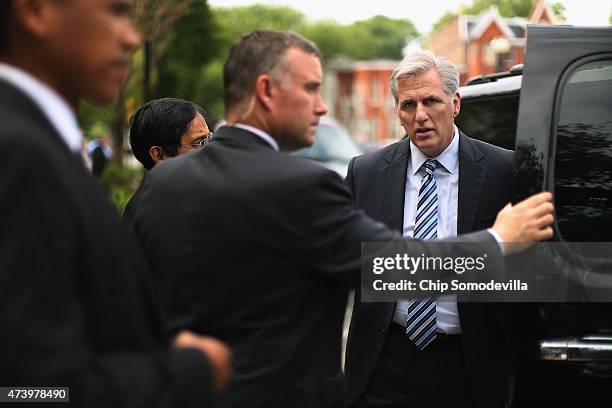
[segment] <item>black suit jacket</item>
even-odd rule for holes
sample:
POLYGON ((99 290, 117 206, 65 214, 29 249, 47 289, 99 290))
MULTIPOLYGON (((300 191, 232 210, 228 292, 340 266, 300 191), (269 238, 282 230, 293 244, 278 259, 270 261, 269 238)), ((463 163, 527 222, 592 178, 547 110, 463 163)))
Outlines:
MULTIPOLYGON (((149 172, 129 222, 149 257, 159 287, 161 301, 170 332, 186 327, 199 332, 206 331, 228 342, 234 351, 234 373, 229 391, 225 396, 221 407, 310 407, 343 407, 346 386, 340 369, 342 324, 348 286, 357 286, 359 279, 361 242, 401 239, 400 235, 367 217, 352 206, 350 193, 337 174, 313 162, 278 152, 257 136, 240 128, 222 127, 205 149, 162 162, 149 172)), ((428 243, 409 242, 406 250, 424 254, 441 253, 428 243)), ((461 251, 472 251, 475 247, 464 243, 476 240, 491 242, 490 234, 480 232, 464 239, 461 251)))
POLYGON ((156 310, 150 301, 152 287, 144 261, 135 241, 120 222, 101 189, 71 152, 38 107, 22 92, 0 79, 0 216, 2 220, 0 232, 0 383, 4 386, 69 386, 71 407, 169 407, 204 406, 210 398, 210 367, 200 353, 194 350, 168 351, 156 310))
MULTIPOLYGON (((512 152, 468 137, 460 131, 459 146, 459 175, 457 232, 462 234, 490 227, 493 223, 498 211, 511 200, 512 152)), ((506 312, 500 304, 459 303, 458 308, 463 337, 464 352, 469 385, 479 407, 504 407, 509 387, 506 335, 506 312)), ((403 219, 407 168, 410 157, 409 139, 405 139, 377 151, 354 158, 350 163, 346 183, 352 191, 356 205, 373 218, 384 222, 391 228, 401 232, 403 228, 403 219)), ((358 292, 353 312, 347 347, 346 372, 349 385, 349 404, 355 403, 363 393, 374 371, 395 309, 395 303, 360 303, 358 292)))

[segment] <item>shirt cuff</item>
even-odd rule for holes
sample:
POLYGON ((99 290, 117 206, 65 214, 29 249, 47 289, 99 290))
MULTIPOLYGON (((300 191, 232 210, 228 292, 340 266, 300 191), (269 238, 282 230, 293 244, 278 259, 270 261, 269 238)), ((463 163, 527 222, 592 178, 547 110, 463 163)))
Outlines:
POLYGON ((503 255, 504 253, 505 255, 505 245, 501 237, 493 228, 490 228, 486 230, 494 237, 498 244, 503 255))

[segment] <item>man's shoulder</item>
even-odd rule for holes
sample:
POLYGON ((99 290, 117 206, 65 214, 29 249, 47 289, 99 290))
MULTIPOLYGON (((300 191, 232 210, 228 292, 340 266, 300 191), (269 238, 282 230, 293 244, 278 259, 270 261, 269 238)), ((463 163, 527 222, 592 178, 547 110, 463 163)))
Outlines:
POLYGON ((512 166, 514 152, 510 150, 492 144, 484 141, 472 138, 462 132, 461 133, 465 140, 469 143, 470 147, 467 149, 472 149, 476 152, 476 156, 480 156, 479 161, 486 165, 501 166, 512 166))
POLYGON ((9 84, 0 80, 0 121, 3 125, 0 128, 0 144, 18 149, 21 147, 31 150, 31 154, 35 154, 37 150, 34 146, 41 146, 48 150, 53 142, 50 137, 40 137, 45 134, 53 135, 54 131, 50 124, 39 109, 30 98, 9 84))
POLYGON ((353 170, 357 167, 376 165, 380 164, 382 162, 390 162, 399 154, 407 148, 408 140, 405 138, 393 143, 392 143, 377 150, 360 155, 353 158, 353 170))
POLYGON ((465 133, 461 132, 462 135, 472 143, 485 154, 489 154, 498 155, 502 157, 512 157, 514 152, 511 150, 506 149, 496 145, 480 140, 471 137, 465 133))

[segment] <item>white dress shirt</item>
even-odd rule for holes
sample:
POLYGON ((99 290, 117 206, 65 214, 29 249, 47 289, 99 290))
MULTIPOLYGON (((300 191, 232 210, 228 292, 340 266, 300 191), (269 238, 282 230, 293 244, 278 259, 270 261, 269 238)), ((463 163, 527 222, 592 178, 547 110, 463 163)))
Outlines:
POLYGON ((279 151, 279 146, 275 139, 265 132, 260 129, 247 125, 239 123, 231 125, 226 126, 232 126, 243 129, 249 131, 253 133, 265 141, 273 147, 277 151, 279 151))
POLYGON ((59 94, 42 82, 28 73, 18 68, 4 63, 0 63, 0 79, 5 80, 26 94, 42 111, 67 145, 71 151, 78 153, 81 151, 82 138, 82 133, 79 127, 76 115, 68 104, 59 94))
MULTIPOLYGON (((459 174, 459 137, 458 130, 455 125, 455 131, 451 143, 439 156, 432 158, 440 163, 434 171, 434 175, 437 184, 438 204, 437 235, 439 239, 457 235, 458 190, 459 174)), ((428 158, 410 141, 410 159, 408 164, 405 194, 403 236, 413 237, 416 214, 416 206, 422 178, 426 172, 422 166, 428 158)), ((450 334, 462 333, 457 308, 457 298, 455 294, 438 296, 436 303, 436 321, 438 331, 450 334)), ((395 309, 393 321, 405 327, 409 301, 398 301, 395 309)))

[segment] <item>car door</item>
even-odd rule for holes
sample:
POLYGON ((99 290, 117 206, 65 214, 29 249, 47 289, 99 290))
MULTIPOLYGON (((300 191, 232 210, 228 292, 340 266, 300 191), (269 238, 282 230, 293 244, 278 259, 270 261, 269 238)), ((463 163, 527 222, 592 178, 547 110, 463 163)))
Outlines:
POLYGON ((567 290, 573 302, 537 303, 537 324, 531 327, 539 342, 536 358, 527 365, 531 384, 517 383, 518 389, 525 392, 518 406, 530 406, 534 403, 557 407, 605 401, 605 406, 612 404, 612 316, 612 265, 610 253, 582 250, 594 246, 596 242, 612 242, 612 28, 582 28, 566 26, 528 26, 527 48, 517 126, 514 184, 514 199, 518 201, 537 191, 548 190, 554 192, 556 213, 552 251, 555 261, 555 272, 561 271, 568 276, 567 290))

